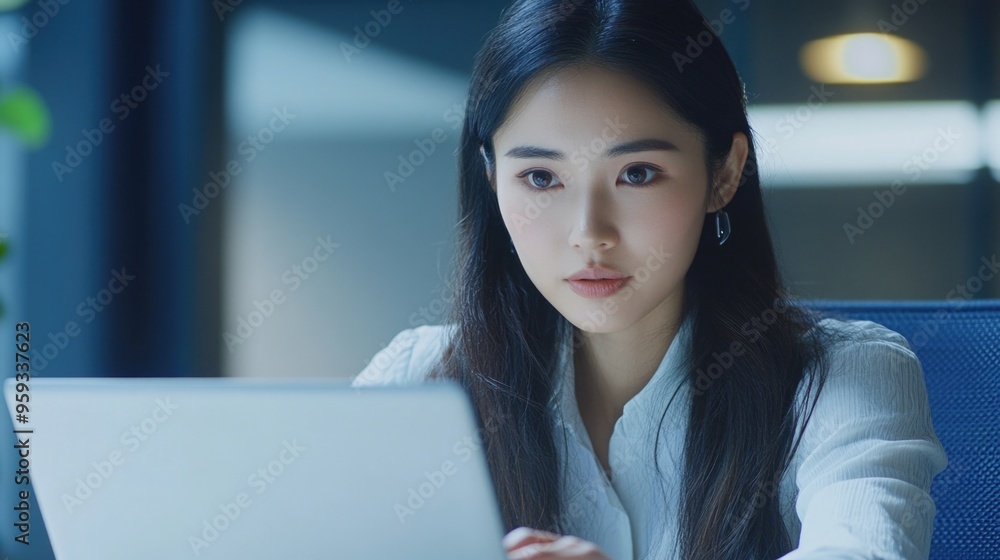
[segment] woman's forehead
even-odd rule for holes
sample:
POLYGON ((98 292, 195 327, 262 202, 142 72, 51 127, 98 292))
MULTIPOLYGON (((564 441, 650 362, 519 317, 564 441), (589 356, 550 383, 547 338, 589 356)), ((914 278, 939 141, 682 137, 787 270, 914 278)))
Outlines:
POLYGON ((561 137, 571 140, 598 135, 606 139, 610 131, 623 140, 667 134, 678 137, 687 137, 688 142, 697 141, 698 131, 681 118, 649 87, 623 72, 594 65, 585 65, 546 71, 530 80, 512 104, 505 120, 493 135, 496 144, 527 140, 524 136, 535 138, 542 132, 554 139, 561 137))

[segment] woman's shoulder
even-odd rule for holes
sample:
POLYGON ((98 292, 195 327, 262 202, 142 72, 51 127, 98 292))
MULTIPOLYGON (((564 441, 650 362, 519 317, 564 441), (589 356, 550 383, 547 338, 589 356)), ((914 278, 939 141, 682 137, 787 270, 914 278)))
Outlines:
POLYGON ((917 557, 921 548, 926 552, 932 527, 933 503, 929 496, 930 481, 947 466, 947 455, 934 430, 921 363, 904 335, 873 321, 826 318, 816 324, 829 335, 826 351, 827 377, 818 389, 811 383, 805 385, 819 391, 792 463, 786 489, 792 491, 795 519, 788 518, 789 527, 800 526, 800 548, 805 552, 831 546, 846 528, 863 545, 871 548, 888 543, 894 548, 911 542, 908 557, 917 557))
POLYGON ((847 392, 863 395, 870 399, 881 398, 896 398, 901 395, 897 390, 903 385, 924 385, 922 367, 908 340, 901 334, 879 323, 868 320, 825 317, 816 322, 816 328, 821 329, 828 375, 826 382, 831 393, 847 392))
POLYGON ((351 382, 352 387, 372 386, 393 384, 398 385, 421 383, 434 364, 439 360, 456 328, 454 324, 445 325, 423 325, 403 330, 396 334, 388 344, 374 355, 368 364, 351 382))
MULTIPOLYGON (((933 433, 923 368, 908 340, 901 334, 881 324, 868 320, 829 318, 817 322, 827 336, 825 363, 827 375, 821 387, 813 386, 809 388, 820 391, 812 420, 805 436, 816 444, 847 425, 872 427, 878 425, 887 430, 895 432, 894 437, 933 437, 933 433)), ((814 384, 804 383, 807 387, 814 384)))
POLYGON ((824 317, 816 321, 816 327, 822 330, 824 334, 828 335, 828 349, 832 352, 847 352, 858 349, 869 343, 880 343, 898 345, 911 350, 908 342, 903 335, 881 324, 869 320, 834 317, 824 317))

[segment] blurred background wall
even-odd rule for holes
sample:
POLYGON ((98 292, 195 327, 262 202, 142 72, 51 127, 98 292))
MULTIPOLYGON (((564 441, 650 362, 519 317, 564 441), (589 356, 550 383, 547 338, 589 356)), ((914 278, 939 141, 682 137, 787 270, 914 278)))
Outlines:
MULTIPOLYGON (((0 233, 7 239, 8 255, 0 264, 0 296, 6 307, 3 326, 25 319, 49 348, 39 347, 35 371, 42 375, 350 376, 400 329, 440 321, 451 292, 445 283, 452 256, 457 205, 455 152, 472 57, 506 2, 362 2, 314 1, 122 2, 62 3, 51 17, 35 2, 2 14, 7 37, 0 58, 0 87, 31 86, 49 110, 51 127, 45 143, 34 147, 0 131, 0 233), (112 293, 118 275, 128 279, 123 290, 112 293)), ((699 0, 699 5, 727 45, 746 83, 767 205, 782 264, 793 290, 805 298, 943 299, 999 247, 997 180, 1000 157, 998 43, 1000 12, 993 2, 699 0), (920 76, 896 83, 828 83, 816 80, 799 58, 809 41, 861 31, 910 40, 924 55, 920 76)), ((859 43, 861 72, 892 66, 878 48, 859 43)), ((987 282, 972 297, 998 297, 1000 282, 987 282)))
MULTIPOLYGON (((49 126, 17 134, 0 106, 0 238, 6 253, 0 261, 0 331, 12 339, 14 322, 29 321, 34 335, 33 371, 40 376, 353 376, 401 329, 440 322, 447 301, 457 205, 456 147, 473 55, 507 3, 496 0, 419 2, 262 0, 166 1, 87 0, 8 2, 0 16, 0 97, 26 85, 43 106, 49 126)), ((805 298, 942 300, 1000 250, 1000 8, 993 0, 884 0, 860 1, 696 0, 708 19, 714 22, 744 78, 762 166, 765 200, 783 268, 794 293, 805 298), (905 40, 919 67, 910 79, 887 83, 838 83, 817 78, 801 58, 810 41, 863 31, 905 40)), ((900 63, 875 40, 860 38, 844 56, 861 82, 900 63)), ((1000 298, 1000 278, 969 294, 973 298, 1000 298)), ((0 344, 0 362, 13 363, 13 344, 0 344)))
MULTIPOLYGON (((473 54, 505 2, 430 2, 402 5, 385 25, 387 4, 260 2, 226 15, 225 97, 229 150, 261 129, 272 108, 288 106, 297 117, 257 162, 248 164, 225 198, 222 329, 233 333, 272 288, 292 287, 280 277, 312 250, 316 236, 329 235, 342 243, 332 267, 324 264, 253 334, 253 344, 228 343, 223 354, 224 370, 230 375, 272 375, 291 366, 300 375, 339 375, 354 372, 399 329, 439 320, 449 294, 443 278, 452 250, 456 176, 454 159, 466 82, 473 54), (384 174, 396 171, 422 142, 435 148, 404 182, 390 184, 384 174), (431 141, 437 129, 445 141, 431 141)), ((998 8, 987 2, 741 2, 724 0, 699 3, 707 18, 715 23, 744 76, 761 153, 768 208, 782 262, 793 290, 807 298, 942 299, 1000 247, 997 219, 997 172, 989 170, 985 149, 1000 132, 983 124, 997 94, 998 8), (838 34, 874 31, 909 39, 925 51, 925 73, 915 81, 884 84, 824 84, 808 76, 800 62, 800 52, 809 41, 838 34), (897 197, 890 188, 895 180, 903 182, 897 197)), ((879 51, 862 49, 861 63, 878 66, 879 51)), ((975 297, 1000 295, 1000 282, 992 282, 975 297)))

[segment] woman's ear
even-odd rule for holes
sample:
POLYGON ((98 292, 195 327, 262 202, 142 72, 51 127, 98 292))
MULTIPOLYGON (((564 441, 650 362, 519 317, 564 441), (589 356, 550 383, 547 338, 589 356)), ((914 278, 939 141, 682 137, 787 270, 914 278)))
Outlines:
POLYGON ((487 152, 486 148, 484 144, 480 144, 479 149, 484 161, 484 166, 486 169, 487 178, 494 190, 495 190, 495 186, 493 186, 493 165, 490 156, 487 152))
POLYGON ((733 136, 732 146, 722 169, 718 173, 708 212, 714 212, 726 206, 735 194, 738 187, 743 183, 742 176, 748 154, 749 144, 747 136, 741 132, 736 132, 733 136))

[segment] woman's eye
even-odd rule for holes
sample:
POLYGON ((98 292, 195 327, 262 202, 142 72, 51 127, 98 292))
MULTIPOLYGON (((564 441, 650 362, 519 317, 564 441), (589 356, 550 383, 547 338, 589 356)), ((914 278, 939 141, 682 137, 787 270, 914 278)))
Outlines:
POLYGON ((519 178, 526 178, 526 181, 521 181, 530 188, 537 190, 545 190, 559 183, 557 181, 553 182, 553 174, 547 171, 541 170, 532 170, 518 175, 519 178))
POLYGON ((656 176, 657 170, 647 165, 633 165, 626 169, 621 176, 627 182, 634 185, 643 185, 651 182, 656 176))

